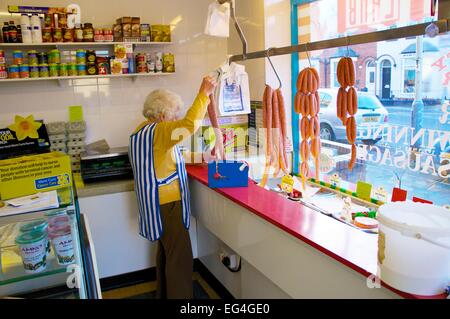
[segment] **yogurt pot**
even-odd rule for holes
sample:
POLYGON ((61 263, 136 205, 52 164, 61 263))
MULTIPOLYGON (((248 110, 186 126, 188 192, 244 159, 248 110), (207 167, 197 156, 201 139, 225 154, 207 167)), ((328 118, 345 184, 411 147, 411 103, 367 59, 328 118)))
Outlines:
POLYGON ((75 259, 73 244, 73 240, 70 226, 71 225, 67 224, 62 226, 49 226, 48 233, 51 240, 57 261, 59 265, 68 265, 73 263, 75 259))
POLYGON ((68 215, 64 214, 65 215, 58 215, 50 216, 48 220, 48 224, 50 228, 60 228, 70 224, 70 218, 68 215))
POLYGON ((15 242, 18 245, 24 268, 26 273, 33 274, 41 272, 46 269, 46 237, 44 233, 40 231, 31 231, 29 232, 23 233, 16 237, 15 242))
POLYGON ((20 232, 23 233, 32 232, 36 231, 41 232, 44 234, 46 242, 46 255, 49 256, 51 251, 50 244, 48 237, 47 228, 48 230, 48 223, 47 221, 43 219, 39 219, 28 223, 23 224, 20 228, 20 232))

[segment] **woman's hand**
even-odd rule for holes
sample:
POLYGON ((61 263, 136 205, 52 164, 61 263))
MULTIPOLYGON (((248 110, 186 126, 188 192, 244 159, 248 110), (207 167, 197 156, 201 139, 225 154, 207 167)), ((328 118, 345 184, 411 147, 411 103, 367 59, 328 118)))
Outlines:
POLYGON ((203 79, 201 86, 199 90, 199 93, 203 93, 207 96, 209 97, 210 95, 214 93, 215 88, 217 84, 215 80, 211 77, 209 76, 205 76, 203 79))

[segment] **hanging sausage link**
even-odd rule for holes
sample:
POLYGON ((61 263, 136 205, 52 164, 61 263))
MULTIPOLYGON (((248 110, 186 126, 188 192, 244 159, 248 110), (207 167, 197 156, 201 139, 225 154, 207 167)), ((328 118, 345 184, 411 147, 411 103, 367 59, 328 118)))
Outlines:
POLYGON ((305 188, 306 180, 309 176, 310 172, 308 162, 311 153, 315 161, 315 178, 319 179, 320 138, 320 122, 318 116, 320 109, 320 102, 319 95, 317 91, 319 87, 320 81, 317 70, 311 67, 309 67, 304 69, 299 73, 296 84, 297 90, 294 101, 294 111, 301 115, 300 126, 301 139, 300 146, 300 155, 301 163, 299 163, 299 169, 302 179, 302 184, 304 190, 305 188))
POLYGON ((355 71, 353 61, 350 57, 342 57, 338 63, 337 68, 337 78, 340 85, 337 97, 337 116, 342 122, 346 129, 347 141, 352 145, 351 154, 351 158, 348 167, 351 171, 356 162, 357 149, 355 143, 356 142, 357 128, 355 117, 354 117, 357 112, 358 108, 357 93, 354 87, 355 83, 355 71))
POLYGON ((287 139, 286 120, 286 114, 284 100, 281 89, 274 90, 268 85, 266 85, 263 97, 263 128, 265 129, 266 145, 266 164, 261 185, 265 186, 268 176, 270 167, 274 167, 274 176, 276 177, 281 169, 285 174, 289 174, 288 161, 286 150, 287 139))

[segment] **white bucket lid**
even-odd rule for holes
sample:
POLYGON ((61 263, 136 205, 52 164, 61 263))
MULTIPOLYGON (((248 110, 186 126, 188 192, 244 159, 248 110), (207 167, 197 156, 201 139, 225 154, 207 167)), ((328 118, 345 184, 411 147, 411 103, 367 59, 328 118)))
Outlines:
POLYGON ((430 204, 411 202, 393 202, 382 205, 378 211, 377 218, 381 224, 399 231, 404 235, 423 239, 444 247, 450 249, 450 247, 437 240, 437 238, 450 237, 450 211, 442 207, 430 204))

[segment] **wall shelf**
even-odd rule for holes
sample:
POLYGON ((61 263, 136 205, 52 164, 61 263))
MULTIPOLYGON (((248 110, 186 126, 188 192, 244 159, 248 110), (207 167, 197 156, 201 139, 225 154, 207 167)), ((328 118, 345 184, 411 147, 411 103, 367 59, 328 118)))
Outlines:
POLYGON ((174 72, 170 73, 144 73, 122 74, 113 74, 99 75, 67 76, 49 77, 29 78, 7 79, 0 79, 0 83, 22 82, 43 81, 55 81, 55 80, 59 82, 63 80, 67 80, 90 79, 113 78, 130 78, 134 81, 140 77, 153 77, 166 76, 171 75, 176 73, 174 72))
POLYGON ((147 46, 158 46, 169 45, 174 42, 47 42, 45 43, 0 43, 0 48, 9 48, 32 47, 50 47, 54 46, 61 47, 68 47, 77 46, 81 47, 88 46, 106 46, 118 44, 129 44, 147 46))

